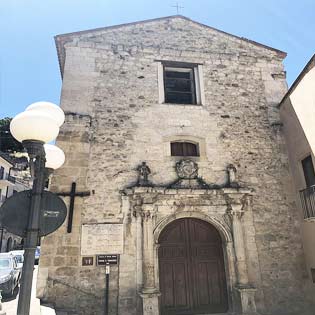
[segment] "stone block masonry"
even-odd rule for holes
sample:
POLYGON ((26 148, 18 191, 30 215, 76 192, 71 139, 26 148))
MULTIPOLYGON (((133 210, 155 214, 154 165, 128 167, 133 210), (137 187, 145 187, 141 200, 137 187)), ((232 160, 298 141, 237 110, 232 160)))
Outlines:
MULTIPOLYGON (((66 112, 67 119, 58 138, 58 144, 66 153, 66 163, 54 176, 51 186, 52 191, 68 191, 75 180, 78 190, 91 190, 90 197, 76 199, 72 233, 66 233, 66 224, 53 234, 43 240, 40 267, 41 286, 38 290, 42 299, 61 309, 71 309, 81 315, 103 315, 104 304, 105 270, 95 264, 82 267, 81 236, 82 224, 124 224, 124 246, 119 265, 111 269, 109 314, 157 314, 155 302, 144 311, 142 301, 148 302, 149 294, 143 299, 143 287, 151 282, 159 291, 158 256, 150 257, 150 249, 144 241, 144 232, 151 234, 151 246, 157 246, 154 234, 167 220, 191 216, 217 223, 232 234, 232 228, 223 223, 227 209, 226 193, 217 191, 165 190, 161 193, 132 191, 125 195, 120 192, 138 182, 136 168, 144 160, 151 169, 150 180, 157 186, 165 186, 176 179, 175 164, 178 158, 170 156, 170 140, 175 139, 195 139, 203 148, 194 160, 198 163, 200 176, 208 183, 223 185, 227 180, 226 166, 232 164, 236 166, 240 185, 250 190, 251 206, 242 218, 244 245, 240 255, 244 252, 248 281, 256 288, 255 299, 258 313, 272 315, 312 315, 312 298, 304 286, 305 269, 299 229, 299 221, 291 188, 287 156, 281 131, 272 127, 279 119, 276 107, 287 89, 283 74, 282 53, 229 35, 177 16, 163 19, 57 37, 62 67, 63 75, 61 106, 66 112), (204 100, 203 105, 164 104, 159 102, 159 60, 164 60, 200 64, 202 68, 204 100), (137 213, 148 211, 154 212, 151 228, 137 213), (154 269, 154 277, 147 278, 154 269)), ((226 265, 230 312, 240 313, 237 289, 237 263, 235 259, 233 238, 226 248, 226 265)))

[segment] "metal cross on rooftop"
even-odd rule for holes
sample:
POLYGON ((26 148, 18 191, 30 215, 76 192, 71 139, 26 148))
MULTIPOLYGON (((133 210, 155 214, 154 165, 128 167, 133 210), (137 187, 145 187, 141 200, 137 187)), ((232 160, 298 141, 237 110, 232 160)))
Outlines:
POLYGON ((176 8, 177 12, 178 15, 179 13, 179 9, 185 8, 181 6, 177 3, 175 4, 177 5, 171 6, 175 8, 176 8))

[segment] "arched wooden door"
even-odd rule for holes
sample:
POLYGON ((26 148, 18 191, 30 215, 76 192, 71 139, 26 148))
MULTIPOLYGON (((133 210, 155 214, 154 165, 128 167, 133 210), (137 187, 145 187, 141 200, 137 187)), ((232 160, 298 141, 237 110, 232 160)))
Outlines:
POLYGON ((162 232, 159 239, 159 277, 161 296, 161 309, 162 315, 173 315, 204 314, 226 312, 228 308, 226 282, 222 244, 221 238, 218 232, 213 226, 206 222, 198 219, 188 218, 179 219, 169 224, 162 232))

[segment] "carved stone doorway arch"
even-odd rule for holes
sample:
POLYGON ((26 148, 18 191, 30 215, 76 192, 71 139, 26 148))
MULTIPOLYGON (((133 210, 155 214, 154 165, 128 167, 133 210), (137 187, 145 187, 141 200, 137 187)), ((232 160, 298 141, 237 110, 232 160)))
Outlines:
POLYGON ((136 234, 137 264, 137 289, 141 298, 138 303, 138 309, 145 315, 160 315, 160 298, 159 245, 159 238, 165 227, 172 222, 183 218, 200 219, 215 227, 222 240, 222 244, 226 279, 228 307, 226 314, 256 314, 256 308, 255 299, 256 289, 252 284, 249 276, 247 260, 253 258, 257 264, 250 266, 251 276, 256 265, 259 267, 254 243, 250 243, 251 250, 247 252, 248 245, 254 235, 255 231, 252 227, 251 190, 237 187, 214 189, 202 185, 202 188, 189 189, 185 188, 178 189, 161 187, 134 187, 124 190, 123 205, 124 212, 132 214, 132 222, 136 234), (243 229, 245 224, 248 229, 243 229))

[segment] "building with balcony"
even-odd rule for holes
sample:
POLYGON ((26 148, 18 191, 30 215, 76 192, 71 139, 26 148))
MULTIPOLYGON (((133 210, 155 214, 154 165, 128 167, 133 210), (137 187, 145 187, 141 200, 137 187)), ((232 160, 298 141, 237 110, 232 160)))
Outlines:
MULTIPOLYGON (((14 169, 15 164, 14 160, 8 155, 0 151, 0 207, 5 201, 5 200, 17 192, 22 191, 30 188, 29 182, 29 178, 25 177, 23 173, 19 170, 14 169)), ((20 237, 8 232, 6 229, 0 227, 0 252, 7 252, 11 250, 20 246, 22 239, 20 237)))
POLYGON ((315 288, 315 185, 315 173, 314 169, 315 161, 315 73, 315 54, 307 64, 280 103, 280 113, 289 156, 290 167, 294 183, 294 194, 296 201, 299 215, 301 222, 301 229, 304 249, 306 260, 308 276, 306 279, 313 293, 315 288))

